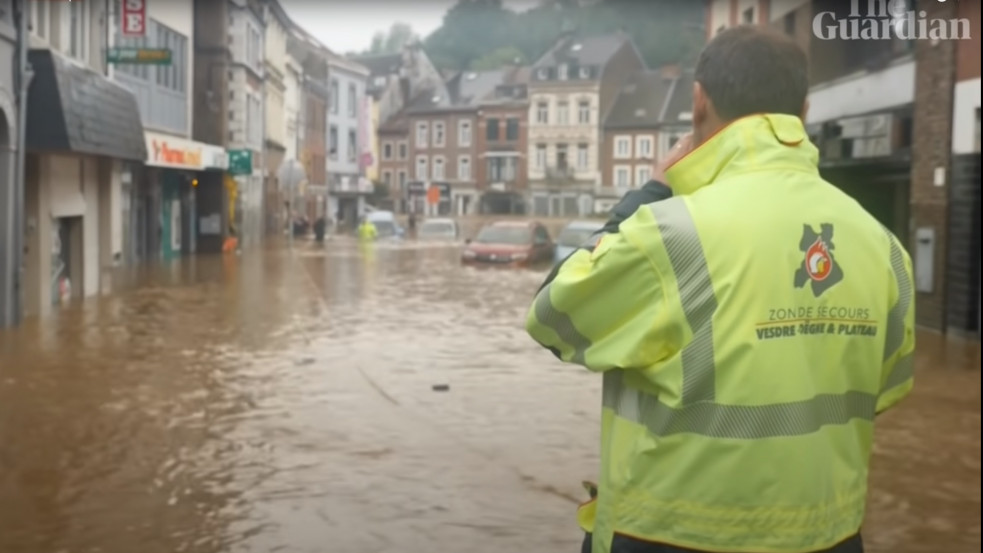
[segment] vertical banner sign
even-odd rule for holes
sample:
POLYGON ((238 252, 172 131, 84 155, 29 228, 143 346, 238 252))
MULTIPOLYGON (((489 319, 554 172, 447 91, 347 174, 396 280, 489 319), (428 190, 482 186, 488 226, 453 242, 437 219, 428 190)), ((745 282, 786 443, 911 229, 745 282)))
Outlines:
POLYGON ((141 37, 145 35, 146 31, 146 0, 121 0, 122 4, 121 17, 121 35, 131 37, 141 37))

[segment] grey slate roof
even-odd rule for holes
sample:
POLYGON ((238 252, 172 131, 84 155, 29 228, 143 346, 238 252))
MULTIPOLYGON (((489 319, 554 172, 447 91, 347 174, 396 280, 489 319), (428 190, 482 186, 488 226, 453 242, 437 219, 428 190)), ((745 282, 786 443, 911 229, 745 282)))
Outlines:
POLYGON ((455 103, 459 105, 476 105, 480 102, 492 96, 499 85, 503 83, 509 72, 507 68, 483 71, 465 72, 458 75, 452 91, 455 103))
POLYGON ((133 161, 146 161, 147 154, 139 108, 135 96, 125 88, 91 69, 80 66, 47 49, 29 50, 28 58, 35 74, 29 86, 26 138, 28 149, 43 151, 67 151, 133 161))
POLYGON ((679 75, 667 78, 658 70, 646 70, 635 75, 623 86, 612 108, 607 114, 604 124, 605 128, 618 129, 642 129, 653 128, 663 125, 688 124, 688 121, 679 121, 679 114, 691 110, 692 71, 684 71, 679 75))
POLYGON ((573 35, 569 35, 562 38, 533 65, 533 70, 542 67, 550 67, 562 63, 571 63, 580 66, 604 66, 630 38, 622 33, 611 33, 613 34, 584 37, 577 37, 573 35))
POLYGON ((692 94, 694 79, 694 73, 691 69, 682 71, 663 118, 663 124, 668 125, 689 125, 691 120, 692 102, 692 94), (688 113, 690 118, 685 118, 681 119, 680 114, 688 113))

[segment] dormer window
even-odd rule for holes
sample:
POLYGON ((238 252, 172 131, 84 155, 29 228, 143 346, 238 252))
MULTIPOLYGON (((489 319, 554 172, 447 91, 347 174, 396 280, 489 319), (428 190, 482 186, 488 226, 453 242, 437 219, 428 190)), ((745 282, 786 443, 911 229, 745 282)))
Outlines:
POLYGON ((558 68, 558 80, 567 80, 568 76, 568 66, 562 63, 558 68))
POLYGON ((547 68, 541 68, 537 70, 537 78, 540 80, 548 80, 549 76, 549 72, 547 68))
POLYGON ((580 67, 579 70, 579 78, 584 79, 590 79, 591 77, 591 72, 589 67, 580 67))
POLYGON ((374 79, 374 86, 379 87, 383 87, 386 83, 386 77, 384 76, 376 76, 374 79))

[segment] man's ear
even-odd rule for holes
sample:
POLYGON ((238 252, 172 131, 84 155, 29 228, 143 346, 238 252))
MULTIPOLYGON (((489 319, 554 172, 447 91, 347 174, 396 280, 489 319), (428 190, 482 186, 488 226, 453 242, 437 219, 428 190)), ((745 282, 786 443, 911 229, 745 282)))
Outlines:
POLYGON ((708 116, 708 99, 702 86, 699 82, 694 82, 693 87, 693 92, 692 96, 693 100, 692 113, 692 119, 694 127, 703 124, 706 120, 708 116))
POLYGON ((802 110, 801 119, 804 124, 807 120, 807 116, 810 105, 809 101, 810 100, 806 99, 803 106, 802 110))

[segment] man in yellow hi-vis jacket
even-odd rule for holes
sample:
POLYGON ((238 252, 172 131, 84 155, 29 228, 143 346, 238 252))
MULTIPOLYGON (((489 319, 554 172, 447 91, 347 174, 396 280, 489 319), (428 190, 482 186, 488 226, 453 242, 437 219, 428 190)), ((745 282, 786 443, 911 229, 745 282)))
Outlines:
POLYGON ((789 38, 760 29, 740 27, 722 32, 704 49, 696 69, 693 106, 693 149, 663 174, 675 197, 643 206, 595 244, 572 255, 541 288, 528 315, 527 331, 560 358, 603 374, 601 471, 596 501, 582 508, 580 522, 592 534, 593 553, 639 553, 692 551, 722 553, 859 552, 875 416, 902 400, 913 388, 914 306, 911 261, 901 243, 851 198, 819 177, 817 148, 809 141, 802 120, 807 107, 808 75, 806 55, 789 38))

